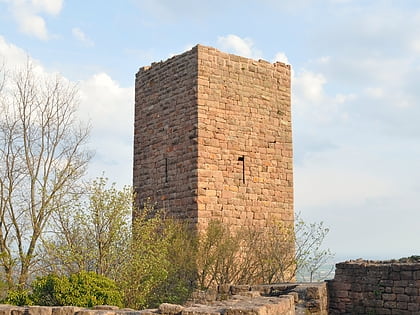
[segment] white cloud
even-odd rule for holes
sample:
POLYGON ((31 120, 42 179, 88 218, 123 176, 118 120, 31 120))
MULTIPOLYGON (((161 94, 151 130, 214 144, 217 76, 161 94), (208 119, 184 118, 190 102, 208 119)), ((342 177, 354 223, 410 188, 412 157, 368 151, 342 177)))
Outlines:
POLYGON ((340 121, 346 121, 349 116, 345 109, 346 103, 354 100, 358 97, 354 94, 337 93, 333 95, 326 93, 325 88, 327 81, 326 77, 320 73, 315 73, 307 70, 303 70, 297 73, 293 72, 292 83, 292 90, 293 110, 299 120, 306 121, 311 121, 311 125, 313 123, 323 124, 340 121))
POLYGON ((290 64, 288 58, 284 52, 278 52, 275 56, 274 60, 272 61, 275 62, 281 62, 286 64, 290 64))
POLYGON ((383 97, 384 96, 384 92, 383 88, 379 87, 374 87, 376 88, 370 87, 365 89, 365 92, 367 96, 372 98, 379 99, 383 97))
POLYGON ((126 123, 133 121, 134 91, 132 87, 128 88, 123 88, 107 74, 103 72, 94 75, 84 81, 80 82, 80 88, 81 102, 80 111, 82 115, 90 118, 93 122, 96 130, 101 133, 105 133, 109 135, 114 135, 124 133, 133 126, 126 123))
POLYGON ((46 26, 45 20, 41 17, 37 15, 30 14, 29 12, 19 11, 21 12, 15 12, 15 15, 18 21, 20 26, 20 30, 25 33, 36 37, 42 40, 48 40, 49 36, 46 26))
POLYGON ((63 4, 63 0, 31 0, 33 6, 40 11, 43 11, 49 14, 53 15, 57 15, 61 12, 63 4))
POLYGON ((87 80, 80 82, 80 94, 81 102, 79 110, 81 116, 89 119, 92 125, 91 142, 94 147, 96 153, 89 169, 89 176, 93 177, 100 176, 105 170, 105 175, 109 177, 112 181, 116 181, 127 185, 131 184, 132 170, 132 145, 134 114, 134 87, 130 87, 126 88, 122 87, 106 73, 99 73, 92 76, 87 80))
POLYGON ((317 73, 312 73, 314 72, 304 70, 296 76, 295 76, 293 81, 295 93, 297 93, 297 97, 304 99, 308 101, 318 103, 322 101, 325 97, 324 90, 324 86, 327 81, 324 75, 317 73))
POLYGON ((258 59, 262 58, 262 52, 255 47, 253 41, 248 38, 242 38, 234 34, 230 34, 230 35, 218 37, 217 44, 221 50, 249 58, 258 59))
POLYGON ((329 63, 331 58, 329 57, 331 56, 324 56, 319 58, 315 61, 320 64, 325 64, 329 63))
POLYGON ((420 39, 415 39, 411 40, 410 44, 411 48, 415 53, 419 54, 420 52, 420 39))
POLYGON ((94 46, 94 42, 79 28, 76 27, 72 29, 72 35, 78 40, 88 46, 94 46))
POLYGON ((16 69, 18 70, 25 66, 29 61, 34 71, 41 76, 45 74, 45 71, 41 64, 36 60, 30 57, 27 52, 20 48, 14 45, 9 43, 0 35, 0 66, 4 63, 6 64, 8 69, 16 69))
POLYGON ((27 55, 26 52, 22 49, 14 45, 9 43, 0 35, 0 65, 3 61, 7 62, 8 66, 11 67, 15 67, 18 65, 26 64, 25 63, 27 59, 27 55))
POLYGON ((63 0, 7 0, 5 1, 9 6, 10 10, 19 27, 20 31, 24 33, 42 40, 47 40, 51 38, 51 35, 48 30, 44 19, 42 16, 43 14, 52 15, 58 15, 61 11, 63 3, 63 0))

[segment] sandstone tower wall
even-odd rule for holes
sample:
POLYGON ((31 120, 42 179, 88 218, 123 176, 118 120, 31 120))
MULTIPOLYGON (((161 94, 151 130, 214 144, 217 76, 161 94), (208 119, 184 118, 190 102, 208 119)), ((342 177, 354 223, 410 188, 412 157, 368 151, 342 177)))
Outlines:
POLYGON ((136 77, 136 100, 134 158, 134 186, 137 192, 140 206, 148 198, 174 215, 187 218, 204 228, 211 219, 218 219, 234 227, 248 225, 263 227, 269 224, 272 219, 293 222, 293 184, 290 66, 280 63, 272 64, 262 60, 257 61, 222 52, 210 47, 198 45, 188 52, 140 69, 136 77))
POLYGON ((197 59, 197 52, 193 50, 163 62, 156 63, 148 67, 142 67, 136 75, 135 108, 134 163, 133 180, 139 207, 143 208, 145 203, 150 202, 158 208, 165 208, 175 216, 191 218, 195 223, 197 219, 197 202, 196 198, 197 182, 197 157, 198 153, 197 138, 197 59))
POLYGON ((280 63, 273 64, 263 61, 257 61, 221 52, 213 48, 199 46, 198 54, 198 199, 199 223, 205 225, 209 218, 217 218, 233 226, 252 225, 263 227, 271 220, 292 221, 293 217, 292 139, 291 126, 290 85, 290 67, 280 63))

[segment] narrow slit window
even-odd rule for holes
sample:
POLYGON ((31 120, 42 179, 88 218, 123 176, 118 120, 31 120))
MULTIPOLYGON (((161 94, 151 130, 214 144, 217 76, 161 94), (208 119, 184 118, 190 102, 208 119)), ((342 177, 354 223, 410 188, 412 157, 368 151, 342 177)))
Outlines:
POLYGON ((168 183, 168 158, 165 158, 165 183, 168 183))
POLYGON ((242 162, 242 180, 244 185, 245 183, 245 156, 243 156, 245 155, 241 156, 238 158, 239 159, 237 160, 242 162))

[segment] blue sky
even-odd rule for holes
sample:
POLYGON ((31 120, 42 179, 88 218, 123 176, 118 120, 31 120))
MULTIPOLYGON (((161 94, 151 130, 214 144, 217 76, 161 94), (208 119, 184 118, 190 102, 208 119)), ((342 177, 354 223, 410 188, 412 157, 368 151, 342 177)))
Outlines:
POLYGON ((93 177, 103 174, 120 185, 131 184, 134 82, 134 77, 138 68, 182 52, 199 43, 251 58, 291 63, 293 70, 292 95, 295 174, 295 208, 307 221, 323 221, 331 228, 326 244, 340 258, 396 258, 420 253, 420 87, 420 3, 416 0, 395 1, 379 0, 224 0, 203 1, 181 0, 133 0, 111 1, 87 0, 0 0, 0 57, 11 68, 24 64, 28 55, 44 73, 58 72, 68 79, 78 83, 80 90, 80 117, 92 122, 91 148, 97 151, 88 174, 93 177))

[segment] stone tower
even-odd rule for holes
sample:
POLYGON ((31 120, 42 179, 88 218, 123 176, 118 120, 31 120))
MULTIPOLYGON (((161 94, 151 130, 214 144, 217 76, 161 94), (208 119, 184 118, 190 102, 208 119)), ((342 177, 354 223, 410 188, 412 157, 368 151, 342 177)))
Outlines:
POLYGON ((133 184, 137 193, 137 201, 140 208, 148 200, 165 209, 173 216, 187 219, 201 228, 206 226, 210 220, 217 219, 234 227, 248 225, 263 227, 273 220, 293 222, 293 180, 290 66, 279 62, 272 64, 262 60, 257 61, 222 52, 210 47, 199 45, 184 53, 140 69, 136 76, 135 109, 134 164, 133 184))

